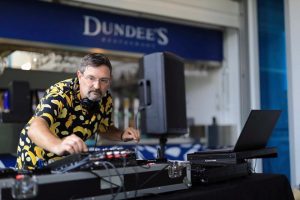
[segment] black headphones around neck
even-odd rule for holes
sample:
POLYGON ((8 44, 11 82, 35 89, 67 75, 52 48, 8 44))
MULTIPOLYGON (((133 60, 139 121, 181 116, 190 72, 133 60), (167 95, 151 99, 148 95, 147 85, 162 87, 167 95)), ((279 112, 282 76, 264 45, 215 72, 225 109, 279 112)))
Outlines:
POLYGON ((99 103, 99 101, 93 101, 87 98, 83 98, 81 101, 81 105, 86 109, 89 111, 90 111, 94 112, 97 108, 97 106, 99 103))

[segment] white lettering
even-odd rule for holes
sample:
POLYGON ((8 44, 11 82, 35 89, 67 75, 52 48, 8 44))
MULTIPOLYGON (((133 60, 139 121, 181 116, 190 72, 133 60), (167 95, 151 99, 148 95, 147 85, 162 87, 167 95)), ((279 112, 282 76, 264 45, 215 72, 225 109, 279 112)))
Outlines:
POLYGON ((137 34, 136 38, 139 39, 144 40, 145 38, 145 29, 142 27, 137 27, 137 34))
POLYGON ((111 23, 103 22, 102 25, 102 31, 104 35, 111 35, 113 32, 113 24, 111 23))
POLYGON ((154 33, 153 29, 149 29, 149 27, 146 31, 146 40, 151 41, 155 41, 155 31, 154 33))
POLYGON ((115 24, 114 27, 114 36, 124 36, 124 25, 115 24))
POLYGON ((167 29, 162 27, 158 28, 144 28, 146 27, 128 25, 113 23, 114 22, 101 21, 97 18, 92 16, 85 15, 83 16, 84 20, 84 28, 83 35, 88 36, 96 36, 102 34, 108 36, 116 36, 135 39, 137 40, 141 40, 151 42, 157 42, 157 44, 162 45, 167 45, 169 42, 168 34, 168 30, 167 29))
POLYGON ((101 26, 100 22, 96 17, 88 16, 83 16, 84 18, 84 30, 83 35, 91 36, 95 36, 99 34, 101 30, 101 26), (93 22, 95 26, 95 30, 90 30, 90 23, 91 23, 93 22))
POLYGON ((131 38, 135 37, 136 33, 136 31, 135 27, 128 25, 127 25, 125 29, 125 37, 130 38, 131 38))
POLYGON ((160 38, 158 38, 157 42, 159 43, 157 44, 163 45, 167 45, 169 41, 169 40, 166 34, 167 34, 167 29, 163 28, 159 28, 161 29, 157 29, 157 33, 160 38))

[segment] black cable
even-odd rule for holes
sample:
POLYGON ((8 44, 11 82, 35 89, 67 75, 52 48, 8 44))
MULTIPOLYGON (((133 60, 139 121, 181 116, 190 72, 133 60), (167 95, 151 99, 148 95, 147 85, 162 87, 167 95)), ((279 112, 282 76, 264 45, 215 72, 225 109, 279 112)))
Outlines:
POLYGON ((252 162, 248 159, 243 160, 246 162, 249 168, 249 173, 255 173, 256 164, 256 160, 255 158, 255 163, 253 167, 252 166, 252 162))
MULTIPOLYGON (((109 182, 113 183, 112 182, 112 181, 111 177, 112 179, 109 169, 105 163, 101 162, 99 163, 102 164, 104 166, 108 173, 109 178, 109 182)), ((110 184, 110 187, 111 195, 114 196, 113 187, 112 189, 112 184, 110 184)))
MULTIPOLYGON (((117 187, 121 187, 120 186, 114 183, 103 178, 98 174, 95 172, 91 170, 89 171, 87 171, 94 175, 101 180, 107 182, 105 183, 110 183, 108 184, 113 185, 117 187)), ((109 170, 108 168, 107 170, 109 170)))
MULTIPOLYGON (((135 128, 136 129, 140 131, 140 135, 142 134, 141 131, 141 127, 139 127, 139 125, 138 121, 140 112, 146 108, 142 106, 141 105, 138 109, 137 113, 134 114, 134 118, 135 128)), ((133 147, 135 151, 135 154, 138 155, 138 143, 135 143, 134 147, 133 147)))
POLYGON ((257 159, 253 159, 256 160, 254 162, 254 166, 253 173, 255 173, 256 169, 257 159))
POLYGON ((125 199, 127 199, 127 195, 125 189, 124 180, 121 175, 117 169, 111 162, 106 161, 102 162, 105 163, 112 167, 115 171, 118 176, 119 176, 121 183, 121 187, 119 187, 117 192, 115 196, 114 196, 112 200, 119 194, 121 189, 123 188, 124 194, 125 199))
POLYGON ((94 153, 96 148, 98 138, 99 136, 99 132, 97 130, 97 133, 95 134, 95 138, 94 151, 93 149, 94 153))
POLYGON ((140 128, 138 122, 140 112, 146 108, 142 106, 141 106, 137 109, 139 110, 135 113, 134 114, 134 118, 135 128, 138 129, 140 128))
MULTIPOLYGON (((125 157, 122 158, 123 162, 123 173, 122 173, 124 176, 125 172, 126 168, 125 168, 127 164, 126 159, 125 157)), ((124 178, 123 181, 123 191, 125 199, 127 199, 127 197, 125 185, 124 178)))
MULTIPOLYGON (((112 200, 116 198, 115 197, 120 193, 122 186, 123 188, 124 183, 122 178, 120 174, 113 164, 107 161, 101 161, 103 162, 99 162, 99 164, 103 165, 107 171, 108 173, 109 181, 106 181, 108 180, 102 178, 102 180, 104 180, 109 183, 110 183, 111 188, 110 189, 112 197, 113 197, 112 200), (112 175, 110 174, 110 170, 107 165, 108 165, 113 168, 116 172, 117 175, 119 176, 121 184, 123 185, 120 186, 118 185, 113 183, 111 177, 112 179, 112 175), (119 187, 117 191, 115 195, 113 191, 112 185, 119 187)), ((127 198, 125 194, 126 200, 127 198)))
MULTIPOLYGON (((139 123, 138 124, 139 120, 139 115, 141 111, 145 109, 145 107, 143 106, 139 106, 138 111, 134 114, 134 118, 135 128, 138 130, 140 130, 139 123)), ((133 168, 135 172, 135 185, 136 185, 134 194, 134 198, 138 197, 137 196, 138 191, 139 175, 135 169, 133 168)), ((135 153, 137 156, 137 151, 138 147, 136 142, 134 149, 135 147, 135 153)), ((149 166, 148 170, 150 168, 149 166)))
MULTIPOLYGON (((91 170, 88 170, 90 171, 86 171, 88 172, 95 176, 95 177, 99 179, 100 183, 100 189, 101 187, 101 181, 104 181, 110 184, 110 185, 114 185, 114 186, 118 187, 120 186, 103 178, 98 174, 95 172, 91 170)), ((75 196, 73 196, 69 199, 77 199, 77 197, 75 196)), ((113 197, 113 192, 111 187, 111 194, 113 197)), ((108 167, 107 170, 109 170, 108 167)))
POLYGON ((118 187, 120 186, 118 185, 103 178, 98 174, 95 172, 91 170, 88 170, 90 171, 86 171, 92 174, 97 177, 100 181, 105 181, 105 182, 115 186, 118 187))
MULTIPOLYGON (((137 170, 133 167, 133 169, 135 172, 135 191, 134 198, 138 197, 137 196, 138 190, 139 186, 138 188, 139 180, 139 174, 137 170)), ((145 165, 148 167, 140 166, 142 165, 138 166, 139 167, 143 169, 150 169, 151 167, 151 165, 145 165)))
POLYGON ((163 172, 169 165, 166 165, 166 166, 162 168, 162 169, 155 173, 143 182, 138 188, 139 189, 140 189, 150 181, 156 176, 163 172))

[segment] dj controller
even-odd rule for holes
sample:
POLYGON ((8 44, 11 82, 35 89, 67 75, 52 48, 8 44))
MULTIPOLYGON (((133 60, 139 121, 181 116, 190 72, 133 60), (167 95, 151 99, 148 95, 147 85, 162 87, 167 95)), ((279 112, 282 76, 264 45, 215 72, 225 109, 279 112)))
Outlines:
POLYGON ((61 173, 72 171, 88 170, 95 169, 104 169, 105 167, 103 164, 104 161, 109 162, 115 167, 135 166, 139 165, 137 160, 135 151, 131 149, 124 149, 118 148, 116 149, 104 149, 100 151, 95 151, 84 153, 74 154, 67 156, 62 159, 49 164, 43 168, 48 169, 54 172, 63 172, 61 173))
POLYGON ((59 160, 44 166, 43 168, 32 171, 22 172, 11 169, 4 169, 0 170, 0 199, 80 199, 84 198, 97 199, 124 199, 179 190, 188 189, 191 185, 190 170, 186 162, 161 162, 161 160, 141 160, 137 159, 135 151, 131 149, 119 149, 105 149, 98 151, 69 155, 59 160))
MULTIPOLYGON (((240 178, 248 176, 252 172, 249 159, 245 159, 245 154, 253 156, 253 152, 235 152, 235 158, 241 154, 242 158, 232 160, 232 154, 224 153, 203 154, 198 152, 187 154, 188 161, 168 161, 163 159, 145 160, 138 160, 135 151, 131 149, 114 148, 77 154, 66 156, 60 160, 50 163, 39 169, 32 171, 18 171, 11 169, 0 169, 0 199, 103 199, 128 199, 147 195, 187 189, 193 184, 211 184, 236 178, 240 178)), ((264 154, 259 154, 261 151, 254 151, 256 157, 267 154, 274 157, 274 152, 266 152, 264 149, 264 154)))

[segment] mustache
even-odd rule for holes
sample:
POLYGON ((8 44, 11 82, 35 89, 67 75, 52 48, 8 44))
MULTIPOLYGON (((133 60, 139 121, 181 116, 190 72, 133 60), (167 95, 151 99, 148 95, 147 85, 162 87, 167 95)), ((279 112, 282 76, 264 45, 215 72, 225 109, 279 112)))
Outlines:
POLYGON ((93 92, 97 93, 102 94, 101 90, 90 90, 89 93, 93 92))

